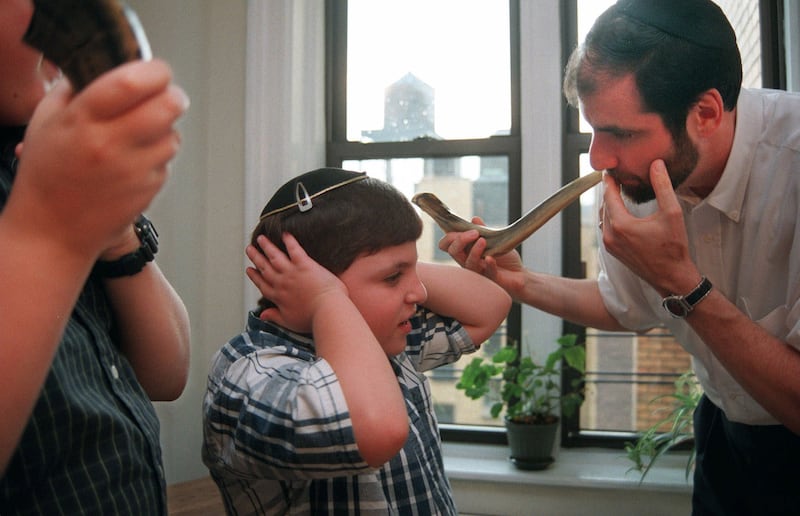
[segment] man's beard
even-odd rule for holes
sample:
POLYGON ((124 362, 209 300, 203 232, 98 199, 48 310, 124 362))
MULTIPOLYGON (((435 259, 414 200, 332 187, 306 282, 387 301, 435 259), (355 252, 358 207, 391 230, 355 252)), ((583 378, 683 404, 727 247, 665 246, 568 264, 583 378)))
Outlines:
MULTIPOLYGON (((684 182, 696 167, 699 157, 697 149, 689 139, 687 133, 684 129, 680 134, 676 136, 671 156, 663 158, 674 190, 684 182)), ((621 191, 629 199, 638 204, 644 203, 655 199, 655 193, 650 183, 643 181, 635 185, 621 185, 621 191)))

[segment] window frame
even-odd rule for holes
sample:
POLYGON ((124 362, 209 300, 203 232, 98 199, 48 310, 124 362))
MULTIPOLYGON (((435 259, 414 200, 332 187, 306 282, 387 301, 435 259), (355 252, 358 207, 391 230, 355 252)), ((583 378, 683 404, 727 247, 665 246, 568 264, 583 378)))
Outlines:
MULTIPOLYGON (((508 135, 496 135, 486 138, 447 140, 422 139, 411 141, 387 142, 360 142, 347 140, 347 0, 325 0, 325 13, 326 60, 325 64, 326 146, 326 164, 337 167, 347 160, 391 159, 398 158, 448 158, 464 156, 505 156, 508 164, 508 220, 517 220, 521 215, 522 203, 521 194, 521 181, 522 155, 520 129, 520 59, 519 0, 509 0, 510 47, 511 126, 508 135)), ((506 444, 505 429, 501 427, 449 424, 441 423, 440 430, 443 440, 454 442, 468 442, 506 444)), ((515 342, 521 343, 521 308, 515 303, 507 318, 507 336, 515 342)))
MULTIPOLYGON (((482 139, 446 140, 422 140, 399 142, 356 142, 347 140, 347 0, 325 0, 325 65, 326 163, 330 166, 340 166, 346 160, 359 160, 419 157, 442 158, 470 155, 502 155, 507 157, 509 170, 508 203, 508 220, 516 220, 522 213, 521 176, 522 153, 520 129, 520 0, 509 0, 511 79, 511 126, 509 134, 482 139)), ((759 0, 763 87, 786 89, 784 15, 782 2, 759 0)), ((588 152, 592 134, 580 132, 578 110, 568 105, 562 94, 561 185, 579 177, 579 155, 588 152)), ((580 251, 580 205, 574 204, 562 211, 561 244, 561 273, 564 277, 585 278, 586 274, 580 251)), ((635 432, 589 432, 580 430, 580 414, 562 420, 561 447, 599 447, 620 449, 635 436, 635 432)), ((439 428, 443 439, 450 442, 506 443, 505 431, 502 427, 443 424, 439 428)), ((562 71, 565 66, 577 39, 577 0, 559 0, 562 71)), ((515 303, 508 317, 507 336, 521 343, 522 321, 520 306, 515 303)), ((562 333, 575 333, 585 342, 586 328, 562 320, 562 333)), ((569 385, 569 370, 562 374, 562 385, 569 385)))
MULTIPOLYGON (((580 132, 579 111, 568 104, 562 94, 562 184, 566 184, 579 176, 580 170, 579 156, 588 151, 592 135, 580 132)), ((573 278, 586 278, 586 269, 581 254, 580 235, 581 227, 580 206, 574 204, 562 210, 562 276, 573 278)), ((577 0, 561 0, 561 13, 562 42, 561 46, 562 70, 565 68, 577 40, 577 0)), ((586 435, 580 431, 580 411, 576 411, 571 417, 563 417, 561 428, 561 446, 597 446, 608 447, 617 441, 604 439, 599 442, 595 440, 588 440, 586 435)), ((563 333, 576 333, 585 347, 586 327, 563 320, 563 333)), ((562 371, 562 385, 570 385, 570 372, 562 371)))

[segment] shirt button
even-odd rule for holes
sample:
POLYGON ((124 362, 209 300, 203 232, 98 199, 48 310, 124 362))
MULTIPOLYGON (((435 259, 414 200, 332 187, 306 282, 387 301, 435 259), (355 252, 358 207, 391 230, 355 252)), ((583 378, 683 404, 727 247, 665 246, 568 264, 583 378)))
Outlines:
POLYGON ((112 377, 116 380, 120 379, 119 378, 119 374, 118 370, 115 365, 112 364, 110 369, 111 371, 112 377))

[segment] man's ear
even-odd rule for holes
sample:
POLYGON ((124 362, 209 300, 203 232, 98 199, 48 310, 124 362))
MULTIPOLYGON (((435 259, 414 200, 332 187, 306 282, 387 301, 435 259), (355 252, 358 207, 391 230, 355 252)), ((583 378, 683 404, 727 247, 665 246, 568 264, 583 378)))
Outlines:
POLYGON ((690 109, 687 118, 687 129, 690 134, 695 134, 700 137, 709 137, 721 125, 724 112, 724 103, 718 90, 716 89, 709 89, 700 95, 697 101, 690 109))

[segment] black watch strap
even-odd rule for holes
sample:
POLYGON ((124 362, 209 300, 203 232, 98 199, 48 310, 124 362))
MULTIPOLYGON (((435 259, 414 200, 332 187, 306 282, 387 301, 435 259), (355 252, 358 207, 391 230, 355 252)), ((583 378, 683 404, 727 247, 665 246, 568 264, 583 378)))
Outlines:
POLYGON ((92 272, 95 275, 106 278, 114 278, 134 275, 140 272, 148 262, 153 261, 158 250, 158 234, 151 221, 141 214, 134 224, 134 229, 140 241, 141 245, 136 251, 125 255, 114 261, 97 261, 92 272))
POLYGON ((690 292, 684 296, 680 295, 670 295, 662 299, 662 306, 675 318, 685 318, 694 308, 697 304, 709 294, 712 288, 711 283, 704 275, 699 284, 690 292))

